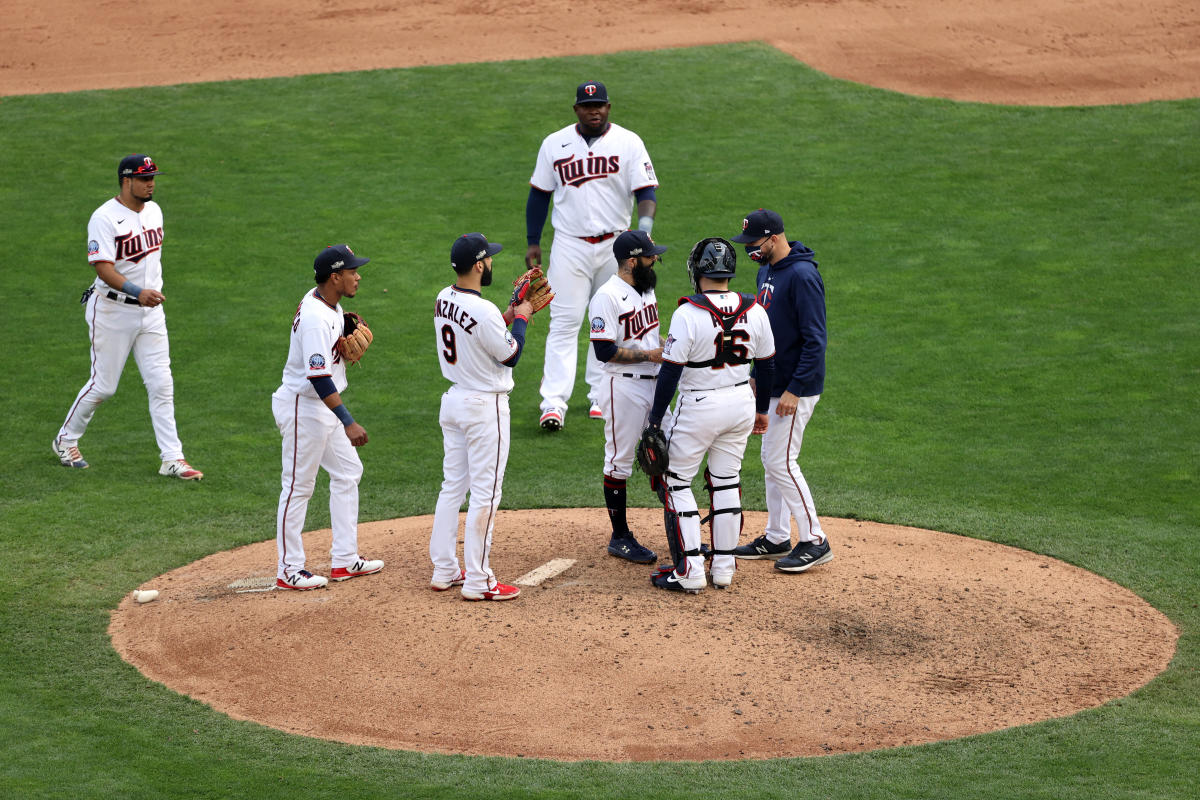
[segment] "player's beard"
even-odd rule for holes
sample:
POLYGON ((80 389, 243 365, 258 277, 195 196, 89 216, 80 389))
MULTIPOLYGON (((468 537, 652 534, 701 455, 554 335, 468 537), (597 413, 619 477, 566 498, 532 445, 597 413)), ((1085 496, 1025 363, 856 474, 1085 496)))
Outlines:
POLYGON ((657 281, 657 274, 652 266, 645 266, 637 265, 632 268, 632 272, 633 288, 640 294, 645 294, 647 291, 655 288, 657 281))
POLYGON ((493 271, 491 267, 484 270, 481 276, 481 286, 491 286, 493 279, 493 271))

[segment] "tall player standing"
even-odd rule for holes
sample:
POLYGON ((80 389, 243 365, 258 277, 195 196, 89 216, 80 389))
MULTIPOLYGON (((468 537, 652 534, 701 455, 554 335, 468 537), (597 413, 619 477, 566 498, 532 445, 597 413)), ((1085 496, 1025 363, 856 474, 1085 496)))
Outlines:
POLYGON ((320 467, 329 474, 329 503, 332 534, 330 577, 337 582, 381 571, 385 562, 362 557, 357 551, 358 487, 364 470, 356 449, 369 441, 365 430, 351 415, 340 396, 348 387, 345 362, 336 346, 344 330, 344 314, 339 301, 344 297, 354 297, 361 278, 358 269, 370 260, 354 254, 347 244, 328 246, 316 256, 313 266, 316 288, 305 293, 292 320, 289 351, 280 386, 272 396, 272 410, 282 437, 282 487, 277 510, 277 588, 308 591, 326 586, 329 580, 306 569, 302 534, 308 506, 320 467))
POLYGON ((600 287, 589 304, 590 334, 594 354, 603 365, 603 377, 597 393, 605 424, 604 496, 612 528, 612 537, 607 549, 610 554, 637 563, 654 563, 656 554, 637 542, 627 523, 627 480, 631 476, 635 449, 653 400, 655 381, 662 358, 658 309, 655 292, 657 276, 653 266, 667 247, 656 245, 645 231, 625 231, 615 238, 612 250, 618 272, 600 287))
MULTIPOLYGON (((656 211, 656 174, 644 144, 636 134, 608 120, 611 106, 604 84, 591 80, 578 86, 574 108, 578 122, 546 136, 539 149, 527 201, 526 218, 528 248, 525 259, 527 267, 542 265, 540 241, 550 202, 553 197, 552 225, 555 233, 547 277, 555 293, 546 341, 539 424, 551 433, 562 428, 574 385, 578 354, 578 332, 589 301, 599 287, 615 273, 610 241, 628 228, 635 205, 639 229, 650 234, 656 211)), ((602 418, 597 392, 601 379, 600 363, 588 349, 586 366, 591 418, 602 418)))
POLYGON ((822 394, 825 371, 826 329, 825 288, 812 250, 798 241, 789 241, 779 213, 759 208, 743 218, 743 231, 732 240, 745 245, 746 252, 761 264, 757 276, 759 304, 766 310, 779 351, 773 382, 757 381, 758 394, 770 397, 769 426, 762 441, 761 458, 764 467, 767 522, 764 534, 735 550, 736 557, 746 559, 775 559, 775 569, 784 572, 802 572, 833 560, 832 550, 818 519, 813 496, 797 461, 806 427, 822 394), (798 543, 789 553, 792 518, 798 526, 798 543))
POLYGON ((522 299, 510 304, 504 314, 481 294, 482 287, 492 284, 492 258, 503 246, 489 241, 479 232, 461 235, 451 247, 451 264, 457 275, 455 283, 439 292, 435 304, 434 325, 442 375, 453 384, 442 398, 439 417, 444 439, 444 478, 436 507, 429 547, 433 568, 431 588, 441 592, 460 585, 463 600, 510 600, 520 595, 520 588, 498 582, 490 566, 490 551, 510 444, 509 393, 514 386, 512 370, 521 356, 527 324, 534 310, 530 303, 522 299), (457 557, 458 513, 469 491, 470 500, 466 517, 462 568, 457 557))
POLYGON ((161 459, 159 474, 189 480, 203 479, 203 473, 187 464, 178 435, 174 413, 173 379, 170 368, 169 343, 165 319, 161 251, 164 239, 163 216, 160 207, 152 200, 158 168, 149 155, 131 154, 118 163, 119 194, 97 208, 88 224, 88 259, 97 274, 94 282, 81 298, 90 332, 91 348, 91 374, 78 394, 52 444, 53 451, 65 467, 88 468, 77 445, 99 405, 114 394, 128 357, 132 351, 147 390, 151 419, 161 459))
POLYGON ((712 545, 711 579, 716 588, 730 587, 736 567, 734 553, 742 523, 740 468, 749 435, 766 431, 767 396, 755 397, 749 385, 750 362, 754 360, 757 374, 768 384, 774 368, 774 341, 767 315, 752 296, 728 290, 736 269, 736 255, 730 243, 717 237, 699 241, 688 254, 688 272, 696 294, 683 298, 672 317, 649 423, 653 427, 661 424, 669 402, 678 386, 680 396, 663 430, 670 443, 667 471, 662 477, 666 483, 667 534, 674 565, 660 568, 651 578, 656 588, 695 593, 706 587, 701 541, 701 522, 691 483, 706 456, 705 481, 710 496, 712 545))

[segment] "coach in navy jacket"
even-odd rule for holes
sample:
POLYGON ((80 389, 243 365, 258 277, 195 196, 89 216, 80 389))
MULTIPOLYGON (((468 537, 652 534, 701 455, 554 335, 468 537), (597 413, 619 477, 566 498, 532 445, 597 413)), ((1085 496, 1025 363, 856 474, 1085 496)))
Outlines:
POLYGON ((748 256, 762 264, 757 274, 758 302, 767 310, 776 344, 775 375, 770 387, 756 386, 756 391, 770 391, 769 424, 760 450, 764 469, 768 520, 763 536, 734 550, 734 555, 746 559, 776 559, 775 568, 783 572, 801 572, 832 560, 832 551, 818 519, 811 492, 797 462, 805 429, 824 388, 826 337, 825 288, 812 250, 801 243, 788 240, 780 214, 760 208, 743 219, 743 232, 731 240, 745 245, 748 256), (795 518, 800 536, 794 550, 791 546, 791 521, 795 518))

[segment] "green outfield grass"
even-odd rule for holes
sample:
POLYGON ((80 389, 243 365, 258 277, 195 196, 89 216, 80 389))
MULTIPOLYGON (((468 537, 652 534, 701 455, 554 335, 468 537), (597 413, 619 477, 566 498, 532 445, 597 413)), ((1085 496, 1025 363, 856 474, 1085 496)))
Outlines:
MULTIPOLYGON (((579 797, 950 798, 1184 798, 1200 792, 1200 614, 1197 610, 1200 436, 1200 101, 1091 108, 1010 108, 914 98, 833 80, 765 46, 744 45, 605 56, 0 99, 0 135, 7 163, 0 190, 6 254, 2 331, 11 349, 0 405, 11 430, 0 456, 0 554, 9 574, 0 586, 0 794, 15 798, 579 797), (115 654, 106 635, 109 612, 133 586, 210 553, 273 537, 279 461, 269 396, 278 383, 294 307, 311 282, 311 259, 323 244, 346 241, 371 260, 354 306, 372 323, 377 343, 353 377, 346 403, 370 433, 361 498, 364 520, 432 513, 440 479, 439 372, 430 313, 435 292, 452 280, 447 251, 455 235, 476 229, 505 244, 490 298, 503 305, 505 280, 521 272, 527 182, 541 137, 569 122, 575 84, 592 77, 608 83, 615 121, 643 135, 662 183, 655 238, 669 247, 660 284, 664 321, 686 282, 682 260, 699 237, 736 234, 745 211, 763 205, 781 211, 791 235, 815 248, 827 286, 830 339, 826 391, 807 434, 802 461, 822 514, 908 524, 997 541, 1064 559, 1127 586, 1170 616, 1183 634, 1169 671, 1131 696, 1073 717, 940 744, 846 756, 737 763, 613 764, 431 756, 311 740, 236 721, 148 681, 115 654), (91 470, 59 468, 49 443, 87 373, 86 328, 76 300, 89 281, 85 227, 90 212, 116 190, 116 160, 133 150, 152 153, 164 171, 156 195, 166 214, 165 270, 179 425, 189 459, 209 476, 199 486, 161 478, 143 390, 133 365, 81 444, 91 470)), ((538 319, 517 373, 505 508, 600 506, 601 431, 578 401, 562 434, 548 438, 535 425, 545 320, 538 319)), ((763 508, 756 442, 747 457, 746 504, 763 508)), ((329 524, 319 487, 308 524, 329 524)), ((747 260, 734 287, 753 287, 747 260)), ((630 502, 651 505, 650 493, 635 487, 630 502)))

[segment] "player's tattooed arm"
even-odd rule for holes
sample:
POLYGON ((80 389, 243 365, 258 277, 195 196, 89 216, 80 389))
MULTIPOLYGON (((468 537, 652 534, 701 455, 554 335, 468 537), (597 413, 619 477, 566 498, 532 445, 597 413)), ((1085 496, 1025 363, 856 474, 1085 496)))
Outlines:
POLYGON ((651 350, 642 350, 622 347, 618 347, 615 355, 611 358, 609 363, 629 364, 649 362, 658 363, 662 363, 662 347, 651 350))

